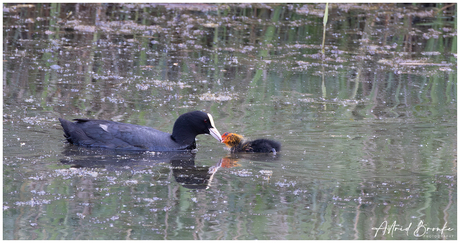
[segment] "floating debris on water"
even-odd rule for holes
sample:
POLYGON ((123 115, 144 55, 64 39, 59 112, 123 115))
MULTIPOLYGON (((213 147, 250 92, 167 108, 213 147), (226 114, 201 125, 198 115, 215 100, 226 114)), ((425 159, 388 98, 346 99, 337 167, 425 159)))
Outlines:
POLYGON ((44 200, 46 199, 41 200, 32 198, 30 201, 20 202, 22 201, 15 202, 14 204, 18 206, 39 206, 45 204, 50 204, 51 201, 49 200, 44 200))
POLYGON ((260 170, 259 173, 262 174, 262 178, 265 180, 269 181, 272 175, 273 175, 273 171, 271 170, 260 170))
POLYGON ((56 70, 58 70, 62 68, 58 65, 54 64, 55 65, 51 65, 50 68, 56 70))
POLYGON ((220 92, 214 93, 208 92, 200 95, 198 95, 198 97, 200 100, 211 101, 225 101, 234 100, 238 99, 237 95, 233 93, 224 92, 220 92))
POLYGON ((253 175, 254 174, 250 171, 245 169, 242 170, 234 171, 229 172, 231 173, 241 177, 249 177, 253 175))
POLYGON ((133 185, 138 184, 138 181, 136 180, 128 180, 123 183, 126 185, 133 185))
POLYGON ((288 187, 295 186, 297 183, 294 181, 289 181, 285 180, 283 181, 279 181, 274 184, 280 187, 288 187))
POLYGON ((56 176, 62 176, 65 178, 69 178, 72 176, 77 176, 81 177, 86 176, 88 175, 92 177, 96 177, 98 176, 98 172, 94 171, 90 171, 82 168, 70 168, 68 169, 59 169, 55 170, 56 176))

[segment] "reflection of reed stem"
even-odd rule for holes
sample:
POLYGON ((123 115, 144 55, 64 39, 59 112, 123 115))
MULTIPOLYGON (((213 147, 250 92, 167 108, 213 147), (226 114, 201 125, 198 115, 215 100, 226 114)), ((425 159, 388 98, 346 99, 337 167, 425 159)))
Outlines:
POLYGON ((397 87, 395 93, 395 104, 390 110, 389 108, 389 112, 391 112, 395 115, 396 119, 399 115, 395 110, 401 103, 399 99, 399 92, 400 94, 402 80, 401 75, 399 75, 399 79, 397 87))
POLYGON ((323 32, 322 49, 322 54, 324 60, 325 46, 325 38, 326 26, 328 18, 328 3, 326 3, 325 11, 323 19, 323 32))
MULTIPOLYGON (((325 38, 326 26, 328 18, 328 3, 326 3, 325 11, 323 19, 323 31, 322 50, 321 49, 322 56, 322 79, 322 95, 325 100, 326 98, 326 90, 324 72, 325 72, 324 69, 325 51, 325 38)), ((326 110, 327 109, 326 102, 324 105, 324 110, 326 110)))
MULTIPOLYGON (((323 99, 326 99, 326 95, 327 93, 325 83, 325 76, 324 63, 323 63, 322 70, 322 95, 323 99)), ((327 102, 325 102, 324 105, 324 110, 327 110, 327 102)), ((324 57, 323 59, 322 63, 323 61, 324 62, 324 57)))

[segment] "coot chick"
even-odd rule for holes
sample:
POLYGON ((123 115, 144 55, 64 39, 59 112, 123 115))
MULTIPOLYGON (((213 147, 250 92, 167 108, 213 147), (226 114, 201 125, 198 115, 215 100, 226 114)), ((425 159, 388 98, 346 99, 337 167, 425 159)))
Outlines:
POLYGON ((163 151, 191 150, 196 148, 195 137, 200 134, 210 134, 221 143, 221 136, 215 125, 211 115, 201 111, 193 111, 180 115, 174 124, 172 134, 164 132, 149 127, 104 120, 82 119, 75 119, 74 123, 61 118, 59 120, 65 132, 64 136, 68 142, 79 146, 105 148, 111 149, 134 150, 163 151))
POLYGON ((281 145, 279 142, 267 139, 258 139, 251 141, 244 141, 243 136, 233 133, 229 133, 227 132, 222 135, 222 143, 224 143, 230 148, 232 153, 243 152, 267 153, 273 152, 275 154, 280 151, 281 145))

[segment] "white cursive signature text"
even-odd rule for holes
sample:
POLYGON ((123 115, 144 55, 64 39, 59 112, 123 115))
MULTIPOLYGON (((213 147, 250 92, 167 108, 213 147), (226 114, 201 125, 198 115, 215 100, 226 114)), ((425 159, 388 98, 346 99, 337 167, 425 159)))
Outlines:
MULTIPOLYGON (((372 230, 376 230, 374 237, 378 237, 377 236, 380 231, 383 235, 390 235, 393 237, 394 233, 399 231, 404 233, 408 236, 412 226, 412 222, 407 225, 408 226, 403 226, 399 224, 398 225, 396 221, 393 221, 393 223, 389 225, 387 221, 383 221, 380 225, 379 227, 372 227, 372 230)), ((428 233, 439 233, 442 237, 446 231, 450 231, 448 232, 455 230, 452 228, 448 228, 447 226, 447 222, 445 222, 442 228, 434 227, 430 227, 421 220, 420 220, 417 226, 412 233, 416 237, 422 237, 428 233)))

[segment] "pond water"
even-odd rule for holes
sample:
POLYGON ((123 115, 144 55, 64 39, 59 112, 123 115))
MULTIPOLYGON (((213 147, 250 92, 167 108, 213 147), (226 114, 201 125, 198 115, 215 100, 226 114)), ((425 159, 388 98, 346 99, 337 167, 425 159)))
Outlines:
POLYGON ((413 239, 457 239, 457 4, 329 4, 328 8, 324 54, 322 54, 324 4, 3 4, 3 238, 9 240, 112 240, 135 239, 141 240, 180 239, 226 240, 413 239), (268 138, 282 143, 282 151, 275 156, 270 154, 232 154, 209 135, 197 136, 198 153, 126 152, 81 148, 66 144, 58 119, 90 118, 111 120, 148 126, 170 133, 178 115, 194 110, 211 112, 219 132, 237 132, 249 139, 268 138))

